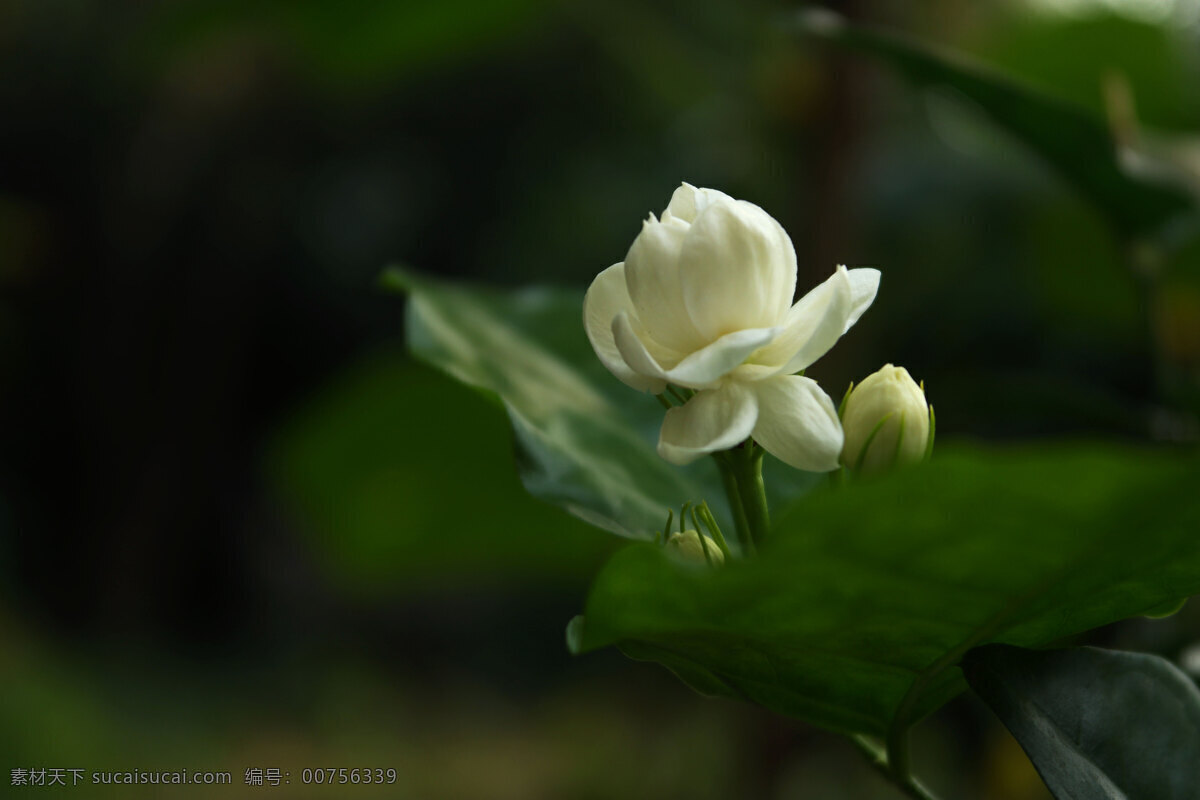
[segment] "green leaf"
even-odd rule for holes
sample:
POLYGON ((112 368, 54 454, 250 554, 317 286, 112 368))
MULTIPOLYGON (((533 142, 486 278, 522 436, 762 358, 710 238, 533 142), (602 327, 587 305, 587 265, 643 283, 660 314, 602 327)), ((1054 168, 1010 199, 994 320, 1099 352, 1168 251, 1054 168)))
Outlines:
POLYGON ((649 538, 661 525, 668 509, 703 500, 723 508, 715 468, 705 463, 682 471, 660 459, 650 441, 645 408, 659 421, 663 411, 654 398, 628 389, 605 371, 591 351, 582 327, 582 294, 536 287, 508 293, 452 286, 393 270, 388 273, 390 285, 408 290, 407 329, 409 347, 416 356, 499 401, 511 420, 521 481, 531 493, 599 527, 632 538, 649 538))
POLYGON ((970 651, 962 666, 972 689, 988 704, 1020 743, 1055 796, 1061 800, 1139 800, 1192 800, 1200 787, 1200 691, 1185 674, 1160 656, 1085 648, 1037 651, 1002 645, 993 645, 970 651))
POLYGON ((1196 217, 1197 203, 1184 185, 1167 174, 1131 170, 1120 160, 1118 148, 1106 123, 1085 109, 1045 95, 956 55, 942 53, 898 35, 847 24, 832 12, 812 10, 799 15, 801 32, 879 58, 920 86, 950 89, 969 99, 995 123, 1044 159, 1108 218, 1116 229, 1126 236, 1166 234, 1169 226, 1196 217))
POLYGON ((1064 446, 1040 450, 943 449, 934 461, 875 482, 866 481, 810 495, 780 519, 758 557, 713 570, 682 570, 651 547, 627 547, 614 557, 596 579, 574 636, 578 651, 613 645, 654 658, 684 676, 711 676, 702 682, 777 711, 838 731, 882 735, 894 726, 900 730, 944 703, 964 688, 957 662, 971 647, 995 641, 1034 647, 1200 592, 1200 550, 1194 545, 1200 517, 1194 479, 1200 460, 1160 452, 1092 446, 1064 446))
MULTIPOLYGON (((520 478, 528 491, 594 525, 626 537, 648 540, 661 526, 669 508, 677 510, 686 502, 707 501, 725 530, 733 528, 719 475, 710 458, 680 469, 662 460, 654 450, 664 410, 652 396, 634 391, 617 380, 600 364, 587 340, 582 323, 583 292, 539 287, 508 291, 449 284, 394 267, 383 274, 384 286, 408 294, 407 319, 408 344, 414 355, 501 403, 510 418, 520 478)), ((763 465, 774 508, 781 509, 814 486, 821 477, 776 462, 763 465)))

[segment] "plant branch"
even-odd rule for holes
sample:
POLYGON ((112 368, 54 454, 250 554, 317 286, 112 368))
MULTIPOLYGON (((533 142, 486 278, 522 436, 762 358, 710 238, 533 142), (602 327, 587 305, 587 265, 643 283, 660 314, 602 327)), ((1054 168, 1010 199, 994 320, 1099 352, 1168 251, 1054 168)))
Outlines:
POLYGON ((911 798, 915 800, 938 800, 936 796, 927 788, 914 778, 906 773, 902 775, 897 773, 889 762, 888 755, 882 747, 866 737, 861 735, 854 735, 849 737, 856 748, 881 775, 911 798))
POLYGON ((893 725, 888 732, 886 743, 886 761, 889 771, 893 776, 893 780, 902 781, 911 780, 910 773, 911 767, 909 753, 909 730, 907 725, 893 725))
POLYGON ((750 440, 745 445, 742 455, 743 464, 738 480, 751 533, 756 545, 761 545, 769 531, 770 524, 769 513, 762 473, 762 465, 765 451, 750 440))
POLYGON ((738 447, 713 455, 719 466, 726 494, 734 514, 738 537, 745 554, 753 553, 768 534, 770 523, 768 507, 762 475, 762 464, 765 451, 750 439, 738 447))

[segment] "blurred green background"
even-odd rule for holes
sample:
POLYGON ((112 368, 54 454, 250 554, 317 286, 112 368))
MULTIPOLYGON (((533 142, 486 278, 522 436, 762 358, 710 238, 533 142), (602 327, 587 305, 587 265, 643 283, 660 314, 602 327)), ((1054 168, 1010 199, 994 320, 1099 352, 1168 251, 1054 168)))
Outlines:
MULTIPOLYGON (((818 47, 789 32, 790 3, 509 0, 195 1, 2 0, 0 7, 0 692, 0 786, 13 768, 230 770, 230 788, 135 789, 111 796, 251 796, 270 790, 242 785, 247 767, 290 769, 292 796, 340 796, 341 790, 296 785, 303 767, 396 767, 397 784, 353 796, 465 798, 894 797, 838 738, 743 706, 698 698, 662 670, 609 653, 570 659, 562 631, 616 540, 526 496, 514 474, 503 411, 404 355, 402 302, 376 289, 380 267, 397 260, 438 275, 513 286, 536 281, 581 288, 624 253, 648 211, 660 211, 681 179, 757 202, 782 221, 797 246, 802 286, 815 285, 837 262, 883 270, 878 303, 840 346, 810 371, 832 395, 891 360, 926 382, 943 437, 1001 440, 1052 437, 1195 442, 1200 391, 1200 256, 1185 252, 1154 294, 1138 274, 1144 260, 1040 160, 987 124, 960 96, 915 90, 865 58, 818 47)), ((1146 136, 1174 155, 1181 175, 1200 185, 1200 4, 1192 0, 1052 0, 909 3, 851 0, 827 4, 846 16, 973 56, 1046 92, 1109 117, 1124 86, 1146 136)), ((950 797, 1045 798, 1020 750, 975 702, 961 699, 918 730, 917 768, 950 797)), ((1089 640, 1180 656, 1200 634, 1200 613, 1190 606, 1173 618, 1116 625, 1089 640)))

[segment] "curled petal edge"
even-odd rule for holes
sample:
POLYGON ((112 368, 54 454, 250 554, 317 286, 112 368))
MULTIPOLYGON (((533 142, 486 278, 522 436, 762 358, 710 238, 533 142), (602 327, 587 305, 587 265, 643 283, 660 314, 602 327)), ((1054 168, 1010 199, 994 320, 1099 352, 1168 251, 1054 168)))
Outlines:
POLYGON ((632 301, 627 290, 623 263, 617 263, 600 273, 592 283, 585 296, 583 307, 583 320, 586 334, 599 360, 613 375, 630 387, 643 392, 661 393, 666 386, 663 380, 642 374, 631 368, 622 356, 614 339, 612 319, 619 313, 633 313, 632 301))
POLYGON ((773 343, 754 356, 753 364, 764 368, 746 372, 745 379, 760 380, 782 374, 794 373, 811 365, 829 350, 847 329, 847 321, 852 311, 852 287, 845 268, 840 266, 832 276, 807 293, 787 311, 782 332, 773 343))
POLYGON ((878 269, 866 267, 846 269, 851 289, 851 311, 846 324, 844 332, 854 325, 862 315, 872 304, 876 296, 882 275, 878 269))
POLYGON ((617 350, 628 367, 643 376, 693 389, 711 389, 719 384, 722 378, 742 365, 751 354, 773 340, 781 332, 780 328, 747 329, 727 334, 698 351, 690 354, 669 368, 664 368, 639 334, 629 313, 619 313, 612 321, 612 334, 617 350))

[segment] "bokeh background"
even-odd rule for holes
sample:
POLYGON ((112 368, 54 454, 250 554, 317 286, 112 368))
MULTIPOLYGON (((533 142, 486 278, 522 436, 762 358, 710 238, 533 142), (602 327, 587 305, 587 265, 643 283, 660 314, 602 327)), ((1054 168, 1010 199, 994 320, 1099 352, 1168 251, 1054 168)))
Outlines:
MULTIPOLYGON (((379 269, 396 261, 433 274, 506 286, 540 282, 579 287, 623 255, 648 211, 660 211, 681 179, 755 201, 781 220, 797 244, 802 286, 818 283, 837 262, 883 269, 880 299, 851 335, 810 372, 834 394, 891 360, 926 381, 943 437, 1001 440, 1049 437, 1195 441, 1200 332, 1200 268, 1149 294, 1139 270, 1145 261, 1049 168, 954 96, 918 91, 862 57, 820 48, 790 30, 794 5, 771 2, 513 0, 193 1, 3 0, 0 6, 0 770, 6 794, 11 768, 230 770, 232 787, 137 788, 110 796, 375 796, 425 798, 879 798, 895 796, 838 737, 746 707, 697 697, 663 670, 607 653, 571 659, 562 632, 616 540, 524 495, 514 473, 502 411, 404 354, 402 301, 377 289, 379 269), (302 767, 395 767, 399 780, 384 789, 297 786, 302 767), (246 768, 291 770, 290 788, 245 787, 246 768)), ((1200 184, 1200 3, 1195 0, 1036 0, 1001 2, 846 0, 829 8, 975 58, 1108 118, 1132 101, 1137 121, 1200 184)), ((1047 796, 1017 747, 979 705, 962 698, 917 729, 917 770, 949 796, 1021 799, 1047 796)), ((1170 620, 1125 622, 1088 639, 1199 661, 1200 613, 1188 607, 1170 620)))

